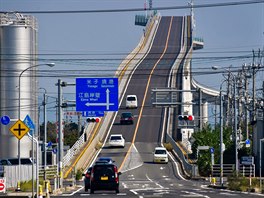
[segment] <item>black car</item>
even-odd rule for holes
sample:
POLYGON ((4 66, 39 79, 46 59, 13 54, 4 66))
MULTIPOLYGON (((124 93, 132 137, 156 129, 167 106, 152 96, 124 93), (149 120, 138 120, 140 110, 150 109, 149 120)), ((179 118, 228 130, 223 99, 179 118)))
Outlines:
POLYGON ((84 181, 84 185, 86 193, 90 187, 90 180, 92 167, 89 167, 85 174, 82 175, 85 176, 84 181))
POLYGON ((120 124, 124 124, 128 123, 129 124, 133 124, 134 122, 134 115, 130 112, 123 112, 121 115, 120 120, 120 124))
POLYGON ((103 163, 105 164, 95 164, 92 169, 91 173, 90 182, 90 193, 92 194, 97 190, 113 190, 117 192, 115 193, 119 193, 119 175, 121 175, 121 172, 118 172, 118 169, 116 165, 107 163, 103 163))

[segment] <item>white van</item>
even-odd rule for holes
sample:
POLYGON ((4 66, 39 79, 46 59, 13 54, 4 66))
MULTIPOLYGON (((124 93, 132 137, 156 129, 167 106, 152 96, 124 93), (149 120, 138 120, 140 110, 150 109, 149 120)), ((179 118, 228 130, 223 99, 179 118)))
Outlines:
POLYGON ((137 108, 138 106, 137 96, 135 95, 127 95, 126 100, 126 108, 137 108))

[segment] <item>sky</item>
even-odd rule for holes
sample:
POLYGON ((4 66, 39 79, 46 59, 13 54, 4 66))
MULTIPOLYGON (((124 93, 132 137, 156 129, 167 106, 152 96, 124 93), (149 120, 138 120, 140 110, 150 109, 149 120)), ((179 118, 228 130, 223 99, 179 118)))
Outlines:
MULTIPOLYGON (((26 0, 0 0, 0 11, 10 12, 11 11, 24 12, 35 17, 38 22, 38 48, 40 63, 54 62, 56 66, 52 68, 39 68, 39 87, 45 88, 49 96, 48 101, 48 120, 55 121, 55 106, 53 97, 57 97, 57 88, 55 85, 59 79, 69 83, 74 83, 76 76, 87 77, 112 77, 121 61, 137 46, 143 34, 143 26, 135 26, 135 14, 145 14, 145 11, 115 12, 74 13, 57 13, 53 14, 49 13, 30 13, 33 11, 64 11, 97 10, 125 9, 144 8, 145 0, 26 0)), ((227 68, 231 66, 235 69, 241 68, 243 63, 252 64, 252 58, 247 58, 253 51, 263 50, 264 42, 264 2, 259 4, 196 8, 194 9, 195 27, 194 36, 204 39, 204 48, 201 50, 194 51, 192 64, 193 72, 193 77, 201 83, 212 88, 219 89, 220 84, 223 80, 223 75, 218 72, 212 71, 211 67, 216 65, 223 68, 227 68)), ((187 6, 189 1, 185 0, 153 0, 153 9, 158 8, 166 7, 187 6)), ((190 9, 171 9, 167 10, 158 10, 161 16, 184 16, 190 14, 190 9)), ((243 2, 246 0, 193 0, 194 5, 212 4, 234 2, 243 2)), ((74 100, 75 94, 75 87, 71 86, 63 88, 64 100, 74 100)), ((259 89, 264 79, 263 68, 257 74, 257 84, 259 89)), ((40 100, 42 96, 43 90, 39 90, 40 100)))

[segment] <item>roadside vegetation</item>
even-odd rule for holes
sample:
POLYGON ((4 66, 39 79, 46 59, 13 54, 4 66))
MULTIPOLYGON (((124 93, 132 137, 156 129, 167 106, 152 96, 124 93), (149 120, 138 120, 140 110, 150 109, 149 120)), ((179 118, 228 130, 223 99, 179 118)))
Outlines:
MULTIPOLYGON (((220 164, 220 128, 218 125, 214 130, 209 124, 200 131, 193 134, 193 139, 194 141, 192 145, 193 154, 189 158, 195 159, 198 166, 199 173, 201 176, 208 177, 212 175, 212 165, 211 154, 209 150, 200 150, 198 153, 198 146, 208 146, 214 148, 214 164, 220 164)), ((241 175, 234 174, 228 177, 227 186, 230 190, 245 191, 258 191, 259 187, 258 179, 254 178, 250 179, 241 175)), ((223 130, 223 141, 225 145, 225 150, 223 154, 223 164, 235 164, 235 143, 233 140, 232 131, 232 127, 225 127, 223 130)), ((245 148, 245 145, 240 144, 238 151, 238 158, 240 159, 241 156, 249 156, 252 152, 252 148, 245 148)))

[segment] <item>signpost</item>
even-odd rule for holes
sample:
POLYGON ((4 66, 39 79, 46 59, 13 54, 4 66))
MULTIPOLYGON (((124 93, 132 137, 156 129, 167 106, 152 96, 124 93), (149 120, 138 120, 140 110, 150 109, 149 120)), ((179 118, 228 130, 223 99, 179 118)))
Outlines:
POLYGON ((6 181, 5 176, 4 178, 0 178, 0 192, 4 192, 5 194, 6 190, 6 181))
POLYGON ((104 115, 104 111, 84 111, 83 113, 82 111, 82 116, 85 117, 103 117, 104 115))
POLYGON ((247 148, 251 147, 250 146, 250 140, 248 138, 245 142, 246 149, 247 148))
POLYGON ((29 135, 32 136, 34 129, 35 131, 35 126, 32 120, 28 114, 23 121, 30 130, 29 135))
POLYGON ((76 78, 76 111, 118 111, 118 78, 76 78))
POLYGON ((25 125, 25 123, 20 120, 18 120, 10 129, 10 130, 19 140, 24 137, 25 134, 29 132, 30 129, 25 125))

